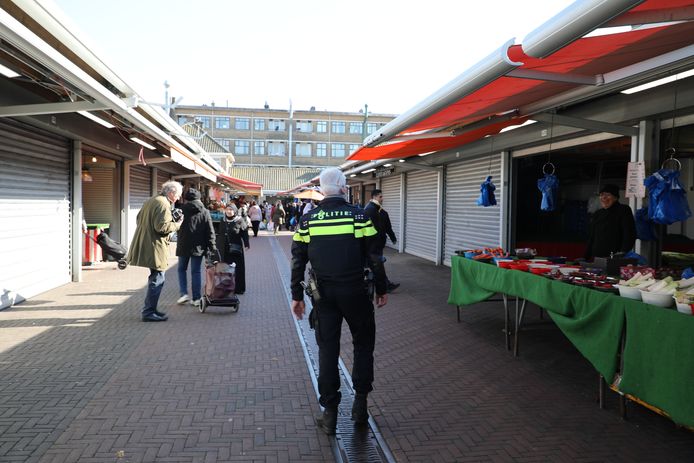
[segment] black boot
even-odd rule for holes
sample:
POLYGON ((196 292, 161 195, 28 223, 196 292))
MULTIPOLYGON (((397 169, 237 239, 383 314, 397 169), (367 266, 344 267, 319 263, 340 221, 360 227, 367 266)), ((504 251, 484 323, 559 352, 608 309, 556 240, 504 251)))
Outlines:
POLYGON ((317 425, 322 431, 328 435, 333 435, 336 433, 337 415, 338 411, 337 408, 325 408, 322 414, 316 418, 317 425))
POLYGON ((354 424, 362 425, 368 422, 367 395, 357 393, 354 399, 352 409, 352 415, 351 419, 356 423, 354 424))

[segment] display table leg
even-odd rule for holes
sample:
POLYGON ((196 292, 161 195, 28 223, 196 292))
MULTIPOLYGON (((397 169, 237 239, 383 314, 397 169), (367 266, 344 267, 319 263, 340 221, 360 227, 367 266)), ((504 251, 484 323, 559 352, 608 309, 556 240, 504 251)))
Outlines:
POLYGON ((605 395, 606 383, 603 376, 599 374, 599 383, 598 398, 599 408, 601 409, 605 409, 605 395))
POLYGON ((504 319, 505 323, 504 328, 506 347, 507 350, 511 351, 511 342, 510 321, 510 317, 508 303, 508 297, 506 294, 502 294, 503 301, 504 307, 504 312, 505 316, 504 319))
POLYGON ((522 323, 523 318, 526 306, 527 300, 523 299, 519 310, 519 298, 516 298, 516 316, 514 338, 514 342, 513 353, 514 357, 518 357, 519 347, 519 339, 522 323))

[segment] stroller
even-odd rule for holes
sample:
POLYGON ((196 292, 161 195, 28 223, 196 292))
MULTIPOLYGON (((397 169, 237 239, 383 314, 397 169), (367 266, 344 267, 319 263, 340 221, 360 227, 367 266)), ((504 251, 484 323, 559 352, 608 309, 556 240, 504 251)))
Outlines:
POLYGON ((99 245, 104 256, 109 256, 118 262, 118 268, 122 270, 126 268, 128 264, 125 258, 127 252, 126 248, 109 237, 108 234, 103 231, 94 239, 89 234, 88 236, 99 245))
POLYGON ((205 277, 203 283, 203 289, 199 309, 201 313, 205 313, 207 306, 218 306, 231 307, 233 313, 239 312, 240 301, 235 294, 235 264, 230 264, 220 261, 214 261, 208 256, 205 266, 205 277))

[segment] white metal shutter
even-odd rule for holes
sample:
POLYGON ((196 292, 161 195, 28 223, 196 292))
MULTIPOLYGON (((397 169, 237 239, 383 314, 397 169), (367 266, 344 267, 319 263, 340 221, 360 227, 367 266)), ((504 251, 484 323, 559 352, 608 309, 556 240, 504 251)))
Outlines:
POLYGON ((436 234, 437 206, 438 176, 437 172, 423 171, 407 172, 406 179, 405 228, 405 252, 429 260, 436 261, 436 245, 437 241, 436 234))
MULTIPOLYGON (((383 195, 383 203, 382 205, 389 215, 392 227, 398 241, 402 239, 400 235, 400 226, 402 222, 402 212, 400 209, 401 176, 399 174, 388 177, 383 177, 381 184, 381 188, 383 195)), ((393 245, 389 238, 386 241, 388 247, 398 249, 398 244, 393 245)))
POLYGON ((458 250, 501 246, 501 210, 503 194, 500 178, 501 160, 500 154, 494 154, 491 158, 487 157, 461 162, 449 165, 446 170, 444 189, 445 201, 444 228, 444 264, 450 265, 451 257, 458 250), (481 207, 476 204, 480 194, 480 186, 489 174, 493 176, 492 180, 496 187, 495 194, 497 206, 481 207))
POLYGON ((82 182, 82 189, 83 217, 87 224, 111 224, 113 220, 113 192, 114 188, 113 173, 113 169, 107 168, 90 168, 89 172, 92 178, 92 182, 82 182))
POLYGON ((135 232, 137 222, 136 218, 142 206, 151 196, 151 172, 150 168, 143 166, 130 166, 130 182, 129 187, 130 191, 129 198, 128 233, 128 243, 131 243, 135 232))
POLYGON ((2 257, 0 261, 0 308, 4 308, 28 298, 71 281, 70 248, 70 172, 71 158, 70 141, 39 129, 10 121, 0 121, 0 242, 2 246, 2 257))

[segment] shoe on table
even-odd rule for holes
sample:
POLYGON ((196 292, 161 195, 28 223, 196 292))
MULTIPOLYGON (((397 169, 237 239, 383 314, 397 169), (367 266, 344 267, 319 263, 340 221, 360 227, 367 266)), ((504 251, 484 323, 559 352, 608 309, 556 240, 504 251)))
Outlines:
POLYGON ((142 316, 142 321, 145 322, 162 322, 167 320, 169 318, 166 316, 160 316, 155 313, 151 313, 142 316))
POLYGON ((367 395, 357 393, 354 398, 352 409, 352 414, 351 419, 358 425, 363 425, 368 423, 368 412, 367 395))
POLYGON ((318 428, 328 435, 335 435, 336 432, 337 416, 338 411, 337 408, 326 408, 321 415, 316 418, 316 421, 318 428))
POLYGON ((183 304, 189 300, 189 296, 187 294, 183 294, 177 301, 177 304, 183 304))
POLYGON ((193 305, 195 307, 200 307, 201 301, 200 297, 199 299, 191 300, 191 305, 193 305))

